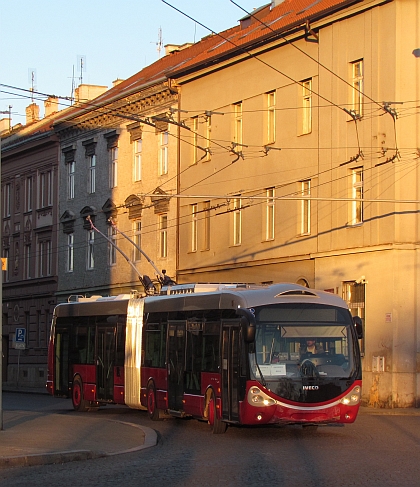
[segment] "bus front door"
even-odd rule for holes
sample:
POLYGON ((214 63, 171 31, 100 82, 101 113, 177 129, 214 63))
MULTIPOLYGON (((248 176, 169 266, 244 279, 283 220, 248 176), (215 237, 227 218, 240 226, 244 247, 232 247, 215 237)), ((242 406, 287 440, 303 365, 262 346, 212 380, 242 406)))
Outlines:
POLYGON ((181 411, 183 408, 185 358, 186 323, 186 322, 168 322, 168 361, 167 365, 168 381, 168 409, 172 410, 181 411))
POLYGON ((231 324, 223 323, 222 334, 222 418, 234 422, 239 420, 239 413, 240 363, 240 329, 238 323, 231 324))
POLYGON ((102 401, 113 401, 114 383, 115 346, 115 327, 98 327, 96 337, 97 341, 96 346, 97 384, 97 400, 102 401))

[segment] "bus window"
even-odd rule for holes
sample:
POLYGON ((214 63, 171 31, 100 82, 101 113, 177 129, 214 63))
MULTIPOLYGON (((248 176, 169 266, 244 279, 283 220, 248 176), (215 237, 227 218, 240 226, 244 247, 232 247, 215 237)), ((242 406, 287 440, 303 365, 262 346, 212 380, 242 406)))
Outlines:
POLYGON ((144 366, 149 367, 165 367, 166 343, 166 333, 167 323, 147 323, 145 337, 145 347, 144 366))
POLYGON ((218 372, 219 357, 220 333, 220 322, 216 323, 204 323, 203 337, 202 348, 203 349, 202 356, 202 372, 218 372))
POLYGON ((191 393, 200 391, 201 387, 201 378, 202 354, 202 344, 203 338, 202 327, 202 323, 197 320, 189 320, 187 323, 187 348, 186 352, 185 377, 185 387, 186 391, 191 393))

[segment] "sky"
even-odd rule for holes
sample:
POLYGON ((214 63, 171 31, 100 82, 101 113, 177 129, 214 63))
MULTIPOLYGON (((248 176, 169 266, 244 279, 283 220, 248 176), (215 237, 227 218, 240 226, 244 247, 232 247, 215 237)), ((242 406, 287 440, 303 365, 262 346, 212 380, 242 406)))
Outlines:
MULTIPOLYGON (((12 105, 12 125, 19 123, 25 124, 25 107, 32 102, 31 93, 22 90, 29 90, 33 84, 36 92, 63 97, 71 97, 73 83, 77 87, 80 82, 111 87, 114 80, 128 78, 159 58, 158 46, 160 38, 163 45, 196 42, 213 31, 219 32, 238 24, 238 20, 246 15, 245 11, 250 11, 270 2, 267 0, 234 0, 243 10, 229 0, 165 0, 169 5, 162 0, 73 0, 68 2, 61 0, 0 0, 0 112, 7 112, 12 105), (170 5, 185 13, 189 18, 174 9, 170 5)), ((40 104, 40 116, 44 114, 44 96, 34 95, 34 102, 40 104)), ((0 113, 0 118, 7 118, 7 114, 0 113)), ((159 56, 165 55, 163 47, 159 56)), ((65 108, 64 101, 59 108, 65 108)))

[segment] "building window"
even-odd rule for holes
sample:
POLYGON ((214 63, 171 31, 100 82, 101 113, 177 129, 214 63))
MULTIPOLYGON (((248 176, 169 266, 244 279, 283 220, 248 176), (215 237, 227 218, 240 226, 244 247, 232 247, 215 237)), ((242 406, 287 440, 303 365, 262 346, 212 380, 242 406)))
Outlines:
POLYGON ((160 150, 159 165, 160 165, 159 169, 159 173, 160 175, 164 175, 168 174, 168 147, 169 133, 166 131, 160 133, 160 150))
POLYGON ((266 194, 267 200, 266 198, 265 221, 265 240, 273 240, 275 235, 275 192, 274 188, 266 188, 266 194))
POLYGON ((193 153, 192 164, 196 164, 199 160, 200 159, 199 150, 200 152, 199 145, 199 118, 197 117, 193 117, 192 122, 193 147, 193 153))
POLYGON ((233 245, 241 245, 242 225, 241 216, 242 218, 241 209, 241 198, 234 198, 233 203, 233 245))
POLYGON ((11 213, 11 184, 9 183, 4 186, 4 197, 3 216, 6 217, 10 217, 11 213))
POLYGON ((301 82, 302 86, 302 134, 309 134, 312 130, 312 81, 313 80, 309 79, 301 82))
POLYGON ((75 234, 71 233, 67 235, 67 256, 66 271, 69 272, 73 272, 74 268, 74 235, 75 234))
POLYGON ((133 252, 133 261, 140 261, 141 257, 141 233, 142 225, 140 220, 138 220, 133 222, 133 240, 135 244, 135 246, 133 252))
MULTIPOLYGON (((365 289, 366 285, 363 278, 360 282, 353 281, 349 281, 343 282, 342 288, 343 292, 343 298, 346 302, 351 312, 352 316, 358 316, 362 319, 363 333, 363 338, 365 335, 365 289)), ((365 340, 361 338, 360 343, 361 352, 364 353, 365 351, 365 340)))
POLYGON ((94 154, 88 157, 89 168, 88 166, 88 193, 92 194, 95 193, 96 189, 96 155, 94 154))
POLYGON ((190 245, 190 251, 192 252, 196 252, 197 250, 198 232, 197 225, 198 221, 197 216, 198 205, 196 204, 192 204, 191 206, 190 204, 191 226, 191 233, 190 238, 191 236, 190 245))
POLYGON ((351 63, 352 79, 352 88, 351 95, 352 105, 352 109, 357 116, 363 116, 363 101, 364 79, 364 71, 363 60, 359 60, 351 63))
POLYGON ((108 261, 109 265, 116 265, 117 255, 117 249, 116 247, 117 243, 116 241, 117 237, 117 233, 116 229, 112 226, 108 226, 108 240, 109 238, 108 247, 108 261))
POLYGON ((266 132, 267 140, 267 144, 271 144, 275 142, 275 131, 276 127, 275 120, 276 122, 275 105, 275 91, 266 94, 267 112, 267 134, 266 132))
POLYGON ((242 145, 243 138, 243 134, 242 111, 242 102, 240 102, 233 105, 234 121, 234 123, 233 142, 238 145, 242 145))
POLYGON ((40 277, 44 277, 52 275, 52 244, 51 240, 43 240, 38 243, 39 253, 39 259, 38 264, 39 262, 38 275, 40 277))
POLYGON ((211 116, 206 114, 206 156, 205 160, 208 161, 211 159, 211 116))
POLYGON ((167 230, 167 215, 165 214, 161 214, 163 215, 159 215, 159 254, 161 258, 166 258, 168 253, 167 230))
POLYGON ((351 169, 351 191, 350 214, 350 225, 355 225, 363 223, 363 167, 356 168, 351 169))
POLYGON ((311 210, 311 203, 310 199, 311 189, 311 180, 305 180, 300 182, 300 193, 303 198, 300 203, 300 235, 310 235, 311 222, 310 218, 311 210))
POLYGON ((67 164, 68 184, 68 199, 74 199, 75 195, 75 161, 73 161, 67 164))
POLYGON ((33 177, 27 177, 25 181, 25 211, 27 212, 32 211, 33 197, 33 177))
POLYGON ((53 189, 52 184, 52 171, 46 171, 41 173, 40 174, 40 208, 44 208, 52 205, 52 193, 53 189))
POLYGON ((206 250, 210 249, 210 201, 207 201, 203 203, 203 212, 204 216, 202 220, 203 236, 202 241, 203 245, 202 250, 206 250))
POLYGON ((87 269, 90 270, 94 269, 94 243, 95 231, 93 230, 89 230, 88 233, 88 243, 87 264, 87 269))
POLYGON ((134 150, 133 171, 133 178, 134 182, 141 181, 142 175, 142 139, 139 139, 134 141, 134 150))
POLYGON ((10 254, 9 249, 4 249, 3 252, 3 256, 6 260, 6 270, 4 271, 3 280, 5 282, 9 282, 10 276, 10 263, 9 256, 10 254))
POLYGON ((24 246, 24 279, 29 279, 32 277, 31 274, 31 260, 32 262, 31 255, 31 246, 32 245, 28 244, 24 246))
POLYGON ((114 188, 117 187, 118 181, 118 147, 112 147, 110 150, 110 160, 111 158, 110 167, 110 188, 114 188))

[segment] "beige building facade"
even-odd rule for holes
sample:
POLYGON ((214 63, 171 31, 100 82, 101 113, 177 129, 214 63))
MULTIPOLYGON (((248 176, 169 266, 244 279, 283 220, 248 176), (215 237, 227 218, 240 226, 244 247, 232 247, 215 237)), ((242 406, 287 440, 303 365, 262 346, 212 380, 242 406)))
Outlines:
POLYGON ((420 406, 420 372, 419 263, 419 175, 420 117, 416 104, 420 98, 419 1, 388 1, 310 2, 302 11, 302 2, 284 1, 258 14, 261 20, 246 16, 237 31, 221 34, 219 47, 207 51, 170 75, 179 89, 182 121, 190 130, 180 131, 179 258, 177 277, 179 282, 296 282, 342 295, 354 312, 364 319, 365 338, 360 342, 363 354, 364 403, 375 408, 420 406))

